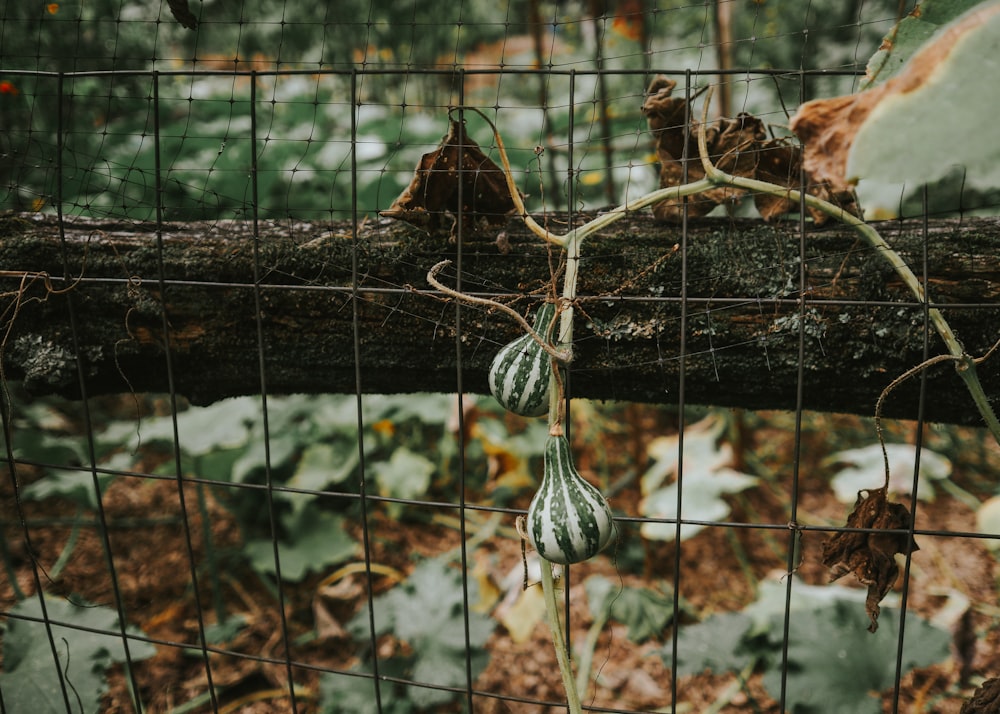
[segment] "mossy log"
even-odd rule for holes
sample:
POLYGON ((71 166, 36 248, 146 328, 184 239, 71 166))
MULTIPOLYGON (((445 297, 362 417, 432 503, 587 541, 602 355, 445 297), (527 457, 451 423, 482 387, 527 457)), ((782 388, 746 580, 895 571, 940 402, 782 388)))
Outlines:
MULTIPOLYGON (((459 264, 462 290, 504 301, 524 313, 541 297, 558 258, 512 218, 500 241, 455 241, 388 220, 328 225, 290 220, 153 224, 14 215, 0 220, 0 277, 4 299, 3 378, 20 381, 30 394, 87 395, 175 390, 197 404, 248 393, 486 391, 486 372, 497 347, 518 335, 516 324, 501 312, 447 301, 426 283, 427 270, 444 258, 456 261, 440 278, 454 286, 459 264)), ((843 226, 809 227, 801 237, 796 221, 771 225, 751 220, 703 219, 691 223, 686 235, 644 213, 627 216, 584 243, 570 387, 574 397, 771 409, 793 409, 800 399, 804 408, 871 415, 880 392, 898 375, 945 349, 938 335, 925 328, 925 313, 884 260, 843 226)), ((926 281, 931 302, 940 306, 970 355, 983 354, 1000 336, 1000 219, 968 219, 881 223, 879 230, 926 281)), ((928 371, 923 415, 932 421, 977 424, 981 421, 953 367, 943 363, 928 371)), ((899 385, 885 404, 886 416, 916 418, 920 393, 919 379, 899 385)), ((1000 395, 1000 356, 978 365, 987 395, 1000 395)), ((547 217, 552 230, 565 230, 565 216, 547 217)))

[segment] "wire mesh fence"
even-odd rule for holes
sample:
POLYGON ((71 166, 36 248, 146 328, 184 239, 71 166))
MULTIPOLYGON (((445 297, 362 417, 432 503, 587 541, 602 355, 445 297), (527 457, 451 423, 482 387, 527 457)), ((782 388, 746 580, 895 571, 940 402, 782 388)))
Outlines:
MULTIPOLYGON (((907 371, 942 352, 937 316, 953 324, 972 358, 992 348, 997 307, 991 241, 997 197, 953 179, 887 199, 895 219, 878 224, 930 294, 918 300, 884 266, 882 249, 808 214, 803 198, 772 215, 751 195, 728 194, 703 218, 691 196, 662 221, 631 208, 571 258, 525 229, 501 183, 501 139, 528 216, 560 236, 666 185, 649 103, 651 80, 663 76, 691 107, 674 129, 693 149, 705 87, 712 87, 711 130, 760 122, 760 146, 788 146, 788 115, 806 100, 857 91, 869 59, 903 14, 897 3, 542 3, 383 3, 372 0, 305 9, 278 2, 5 4, 0 69, 3 337, 0 345, 4 439, 1 711, 535 712, 573 709, 549 629, 562 632, 584 711, 957 711, 998 667, 996 446, 950 360, 907 371), (516 526, 538 488, 553 421, 512 416, 486 395, 492 357, 521 331, 502 306, 530 315, 573 274, 580 288, 557 304, 575 309, 574 359, 557 373, 576 468, 608 497, 614 513, 614 543, 593 560, 557 568, 560 623, 546 622, 543 565, 516 526), (879 491, 892 523, 862 518, 879 491), (454 130, 457 170, 437 164, 454 130), (419 200, 387 218, 408 191, 419 200), (490 161, 466 168, 474 150, 490 161)), ((999 373, 988 358, 975 364, 991 402, 999 373)), ((796 168, 784 188, 808 191, 809 178, 796 168)))

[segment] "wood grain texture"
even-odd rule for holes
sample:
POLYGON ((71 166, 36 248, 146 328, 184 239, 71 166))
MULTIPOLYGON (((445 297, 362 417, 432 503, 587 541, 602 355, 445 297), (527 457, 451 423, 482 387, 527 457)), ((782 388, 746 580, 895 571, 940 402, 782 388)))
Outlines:
MULTIPOLYGON (((247 393, 343 392, 487 391, 486 373, 497 348, 518 335, 515 323, 500 313, 441 299, 425 282, 426 270, 442 259, 460 260, 463 291, 497 297, 525 312, 550 275, 549 252, 513 218, 505 230, 506 252, 490 241, 464 243, 460 252, 447 235, 429 235, 401 223, 323 224, 292 221, 218 222, 153 225, 70 218, 61 227, 53 217, 8 216, 0 220, 5 376, 34 394, 89 395, 176 390, 198 404, 247 393), (51 275, 51 293, 37 274, 51 275)), ((577 397, 677 404, 683 387, 684 402, 759 409, 794 409, 800 381, 804 408, 871 415, 879 393, 896 376, 921 361, 925 348, 924 312, 883 261, 843 227, 811 228, 800 238, 797 224, 718 219, 693 221, 681 248, 681 230, 637 213, 588 240, 583 251, 570 392, 577 397), (687 281, 686 301, 681 300, 683 275, 687 281)), ((971 355, 982 354, 1000 334, 1000 219, 933 220, 925 230, 922 222, 881 224, 879 230, 921 276, 925 264, 930 298, 941 307, 971 355)), ((979 419, 955 370, 945 364, 929 371, 924 415, 934 421, 977 424, 979 419)), ((920 384, 911 379, 886 402, 885 415, 916 418, 920 384)), ((1000 395, 1000 362, 979 365, 988 395, 1000 395)), ((933 332, 925 341, 929 356, 945 351, 933 332)), ((565 216, 548 216, 552 230, 565 230, 565 216)), ((440 279, 455 286, 455 271, 446 268, 440 279)))

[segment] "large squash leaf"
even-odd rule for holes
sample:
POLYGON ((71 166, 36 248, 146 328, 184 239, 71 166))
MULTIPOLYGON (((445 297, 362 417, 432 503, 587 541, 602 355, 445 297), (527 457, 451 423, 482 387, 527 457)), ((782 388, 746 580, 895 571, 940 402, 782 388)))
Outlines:
MULTIPOLYGON (((46 614, 51 621, 66 622, 71 626, 53 624, 51 628, 59 661, 54 661, 45 625, 39 621, 18 619, 19 617, 42 618, 41 605, 37 597, 32 596, 12 608, 3 633, 3 672, 0 676, 0 686, 6 711, 40 714, 63 714, 66 709, 58 668, 69 692, 70 703, 88 712, 98 712, 102 695, 108 690, 105 672, 114 662, 126 662, 125 648, 119 633, 118 614, 112 609, 46 596, 46 614)), ((152 645, 141 640, 129 639, 127 658, 133 662, 151 657, 157 652, 152 645)), ((128 626, 125 631, 130 635, 142 635, 137 629, 128 626)))
POLYGON ((950 23, 975 6, 982 4, 985 0, 923 0, 911 13, 901 20, 883 40, 881 45, 868 62, 864 89, 883 83, 898 74, 908 60, 941 28, 950 23))
POLYGON ((966 186, 986 189, 1000 186, 1000 124, 995 120, 1000 107, 1000 96, 988 86, 990 79, 1000 76, 1000 2, 992 2, 978 7, 936 32, 912 59, 904 71, 916 77, 919 83, 900 85, 900 91, 887 91, 858 129, 848 155, 846 173, 848 178, 875 182, 902 183, 915 187, 942 179, 958 166, 964 169, 966 186))
MULTIPOLYGON (((869 619, 858 605, 859 591, 835 586, 809 586, 799 582, 793 583, 790 602, 786 602, 786 584, 766 581, 761 587, 756 601, 740 612, 723 612, 711 616, 699 623, 678 628, 678 662, 672 662, 672 646, 668 644, 660 651, 666 665, 675 667, 679 676, 694 675, 709 670, 715 673, 738 672, 749 666, 764 669, 762 684, 776 700, 784 690, 786 710, 800 714, 878 714, 882 706, 875 694, 894 685, 899 638, 899 610, 886 610, 883 627, 874 635, 865 630, 869 619), (792 610, 785 649, 785 608, 792 610)), ((945 660, 949 654, 949 633, 914 615, 907 613, 901 663, 903 672, 945 660)))

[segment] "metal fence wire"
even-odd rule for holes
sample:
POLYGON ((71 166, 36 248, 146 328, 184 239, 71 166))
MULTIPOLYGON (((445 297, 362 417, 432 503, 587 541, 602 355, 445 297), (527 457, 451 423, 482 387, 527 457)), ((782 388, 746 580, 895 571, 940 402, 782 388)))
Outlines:
MULTIPOLYGON (((895 2, 520 2, 355 0, 301 8, 275 0, 191 3, 4 3, 0 21, 0 296, 0 398, 3 432, 0 712, 663 712, 991 712, 1000 661, 998 447, 941 338, 941 321, 957 327, 988 412, 1000 375, 988 352, 997 335, 996 194, 965 187, 963 174, 886 200, 877 228, 928 292, 915 296, 886 264, 884 247, 792 200, 771 212, 750 193, 634 207, 644 194, 702 178, 696 136, 708 87, 712 136, 759 121, 760 146, 793 147, 787 119, 804 101, 859 91, 868 61, 909 8, 895 2), (549 570, 518 526, 541 483, 555 421, 506 413, 486 391, 493 355, 523 331, 508 312, 531 316, 558 291, 560 315, 573 308, 573 356, 552 382, 575 468, 610 501, 615 538, 597 557, 549 570), (651 81, 673 87, 678 174, 668 180, 649 101, 651 81), (575 256, 528 231, 525 216, 560 237, 596 218, 607 222, 575 256), (501 140, 527 214, 514 209, 502 171, 501 140)), ((813 190, 809 173, 794 165, 784 188, 813 190)), ((720 145, 717 161, 735 172, 739 156, 720 145)))

